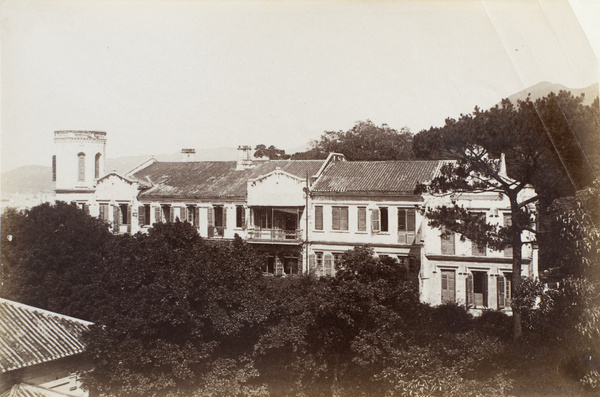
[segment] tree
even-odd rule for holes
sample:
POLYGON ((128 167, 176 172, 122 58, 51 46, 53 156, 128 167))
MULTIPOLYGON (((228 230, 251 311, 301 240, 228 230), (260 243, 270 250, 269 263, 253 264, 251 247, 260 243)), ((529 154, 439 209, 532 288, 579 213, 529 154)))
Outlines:
POLYGON ((326 158, 327 154, 332 152, 344 154, 347 159, 352 161, 369 160, 408 160, 414 158, 412 150, 412 136, 406 127, 398 131, 385 124, 377 127, 371 120, 357 122, 349 131, 325 131, 319 141, 314 141, 313 146, 309 151, 293 154, 292 159, 303 159, 312 158, 319 159, 326 158))
MULTIPOLYGON (((533 204, 549 205, 554 198, 572 193, 580 184, 588 183, 593 171, 585 159, 574 138, 572 128, 597 130, 598 124, 593 124, 592 119, 579 117, 585 114, 592 115, 581 103, 581 98, 575 98, 567 93, 562 92, 557 96, 553 94, 535 101, 519 101, 515 106, 507 100, 485 112, 475 107, 473 114, 463 115, 457 120, 447 119, 444 126, 419 133, 415 138, 415 151, 420 157, 444 155, 455 160, 443 166, 441 174, 428 184, 419 187, 418 191, 438 195, 445 195, 468 192, 493 192, 501 194, 510 201, 512 225, 508 227, 490 225, 458 205, 441 207, 427 212, 431 225, 438 227, 443 226, 449 231, 456 232, 469 239, 499 250, 510 245, 513 249, 512 291, 518 290, 521 279, 521 249, 524 242, 522 238, 524 230, 536 234, 535 226, 536 216, 533 204), (583 177, 574 178, 573 169, 581 169, 583 177), (502 155, 506 157, 507 171, 501 166, 502 155), (527 194, 530 186, 535 188, 536 194, 527 194)), ((513 308, 514 318, 513 337, 518 340, 522 337, 521 314, 518 308, 513 308)))
POLYGON ((265 310, 260 303, 263 278, 258 259, 246 244, 238 238, 232 243, 215 243, 201 240, 193 226, 188 223, 175 222, 171 224, 156 224, 147 235, 120 236, 114 250, 103 263, 94 297, 94 303, 100 307, 96 324, 86 336, 87 354, 95 368, 83 376, 84 386, 103 395, 139 396, 215 394, 215 385, 225 381, 224 374, 229 374, 233 378, 227 380, 228 391, 222 391, 223 395, 246 395, 263 389, 253 383, 257 375, 250 357, 256 337, 256 328, 265 310))
POLYGON ((291 155, 287 155, 283 149, 278 149, 272 145, 267 148, 265 144, 260 144, 255 147, 254 157, 260 158, 261 157, 267 157, 271 160, 282 160, 289 159, 291 155))
POLYGON ((75 205, 62 202, 54 204, 45 203, 22 212, 9 208, 1 217, 2 239, 2 282, 0 286, 0 293, 3 297, 41 308, 85 319, 90 319, 89 311, 72 297, 94 283, 99 264, 107 253, 113 236, 104 222, 88 215, 75 205))

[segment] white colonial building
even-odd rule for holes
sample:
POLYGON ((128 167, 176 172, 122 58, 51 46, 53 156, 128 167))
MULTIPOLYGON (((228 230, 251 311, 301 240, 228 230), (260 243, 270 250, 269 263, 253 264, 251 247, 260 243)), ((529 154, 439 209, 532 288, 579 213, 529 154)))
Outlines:
MULTIPOLYGON (((438 174, 445 161, 346 161, 343 155, 331 153, 326 160, 258 160, 252 158, 250 146, 240 146, 238 161, 195 161, 161 162, 151 159, 124 175, 103 172, 106 136, 103 132, 75 131, 56 131, 57 154, 53 159, 57 199, 76 203, 91 214, 106 220, 117 234, 143 232, 157 222, 187 221, 196 227, 200 235, 209 239, 233 239, 237 233, 265 256, 264 271, 274 275, 288 275, 311 272, 321 275, 334 275, 336 261, 343 252, 356 246, 370 246, 378 256, 387 256, 418 273, 422 301, 433 304, 448 302, 466 303, 477 309, 510 308, 511 250, 495 251, 452 236, 443 237, 440 230, 429 226, 421 211, 425 207, 450 203, 441 199, 414 193, 417 184, 429 181, 438 174)), ((504 224, 510 221, 508 200, 499 194, 482 193, 452 197, 459 204, 486 217, 489 222, 504 224)), ((524 275, 537 277, 537 251, 530 243, 523 246, 524 275)), ((186 158, 193 151, 185 149, 186 158)))

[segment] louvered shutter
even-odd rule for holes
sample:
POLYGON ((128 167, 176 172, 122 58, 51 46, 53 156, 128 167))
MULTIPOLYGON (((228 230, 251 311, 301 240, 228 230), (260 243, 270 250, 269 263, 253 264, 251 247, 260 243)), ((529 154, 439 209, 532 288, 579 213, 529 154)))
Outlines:
POLYGON ((155 223, 163 222, 162 221, 162 213, 161 208, 160 206, 156 206, 154 209, 155 215, 155 223))
POLYGON ((488 284, 488 279, 489 277, 487 273, 485 273, 483 279, 483 305, 486 307, 488 307, 489 303, 488 284))
POLYGON ((372 210, 371 211, 372 231, 372 232, 376 233, 380 231, 379 218, 379 211, 378 209, 374 209, 372 210))
POLYGON ((364 207, 359 207, 358 210, 358 231, 366 231, 366 208, 364 207))
POLYGON ((406 210, 402 208, 398 208, 398 242, 402 244, 406 243, 407 241, 406 220, 406 210))
POLYGON ((226 229, 227 227, 227 209, 224 205, 223 208, 222 225, 223 229, 226 229))
POLYGON ((446 233, 444 228, 442 228, 441 239, 441 253, 444 255, 454 255, 455 253, 455 234, 451 232, 450 233, 446 233))
POLYGON ((119 231, 120 223, 120 210, 119 206, 114 206, 113 209, 113 228, 115 231, 119 231))
POLYGON ((473 283, 473 274, 469 273, 466 279, 466 289, 467 297, 466 295, 467 300, 467 304, 473 305, 474 304, 473 283))
POLYGON ((129 205, 126 206, 127 215, 126 213, 127 225, 127 229, 128 233, 131 233, 132 227, 132 207, 129 205))
POLYGON ((84 204, 84 214, 85 212, 88 216, 90 213, 90 208, 89 204, 84 204))
POLYGON ((415 210, 409 209, 407 211, 406 209, 407 233, 407 244, 413 244, 415 240, 416 226, 416 214, 415 210))
POLYGON ((138 207, 138 217, 139 225, 141 226, 145 225, 145 206, 142 205, 138 207))
POLYGON ((338 207, 333 207, 332 210, 332 229, 335 230, 340 230, 340 208, 338 207))
POLYGON ((323 207, 321 206, 316 206, 315 209, 315 230, 323 230, 323 207))
POLYGON ((497 282, 497 288, 498 304, 498 308, 504 308, 505 306, 505 279, 503 275, 498 275, 497 282))
POLYGON ((340 210, 340 230, 348 230, 348 207, 341 207, 340 210))
POLYGON ((200 211, 199 207, 194 207, 193 209, 194 213, 193 224, 196 228, 197 226, 198 228, 199 224, 200 211))
POLYGON ((332 276, 333 274, 333 270, 332 272, 333 266, 332 255, 328 253, 329 254, 325 254, 324 261, 324 275, 332 276))
POLYGON ((207 233, 208 237, 213 237, 214 235, 214 211, 213 207, 208 207, 207 215, 208 224, 208 228, 207 233))
POLYGON ((247 228, 246 221, 247 223, 246 214, 246 208, 242 206, 241 210, 242 220, 241 219, 242 228, 245 229, 247 228))
POLYGON ((316 263, 316 258, 315 254, 309 254, 309 271, 315 269, 316 263))

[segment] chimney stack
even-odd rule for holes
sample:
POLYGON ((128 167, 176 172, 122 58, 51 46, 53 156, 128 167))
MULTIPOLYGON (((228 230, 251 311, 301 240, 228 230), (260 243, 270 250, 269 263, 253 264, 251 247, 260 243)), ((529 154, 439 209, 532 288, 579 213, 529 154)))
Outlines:
POLYGON ((238 148, 238 158, 237 163, 236 170, 240 170, 249 169, 253 167, 252 150, 251 146, 245 145, 239 145, 238 148))
POLYGON ((182 157, 182 161, 187 162, 194 161, 195 159, 195 153, 196 153, 195 149, 191 148, 185 148, 181 150, 182 157))

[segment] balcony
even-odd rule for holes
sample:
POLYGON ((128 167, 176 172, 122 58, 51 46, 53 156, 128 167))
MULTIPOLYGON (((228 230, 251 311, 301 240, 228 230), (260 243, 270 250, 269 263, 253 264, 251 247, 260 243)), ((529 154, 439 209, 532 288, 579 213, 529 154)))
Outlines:
POLYGON ((302 242, 302 229, 288 230, 281 229, 275 228, 253 228, 247 230, 247 237, 248 241, 260 242, 297 243, 295 244, 302 242))

